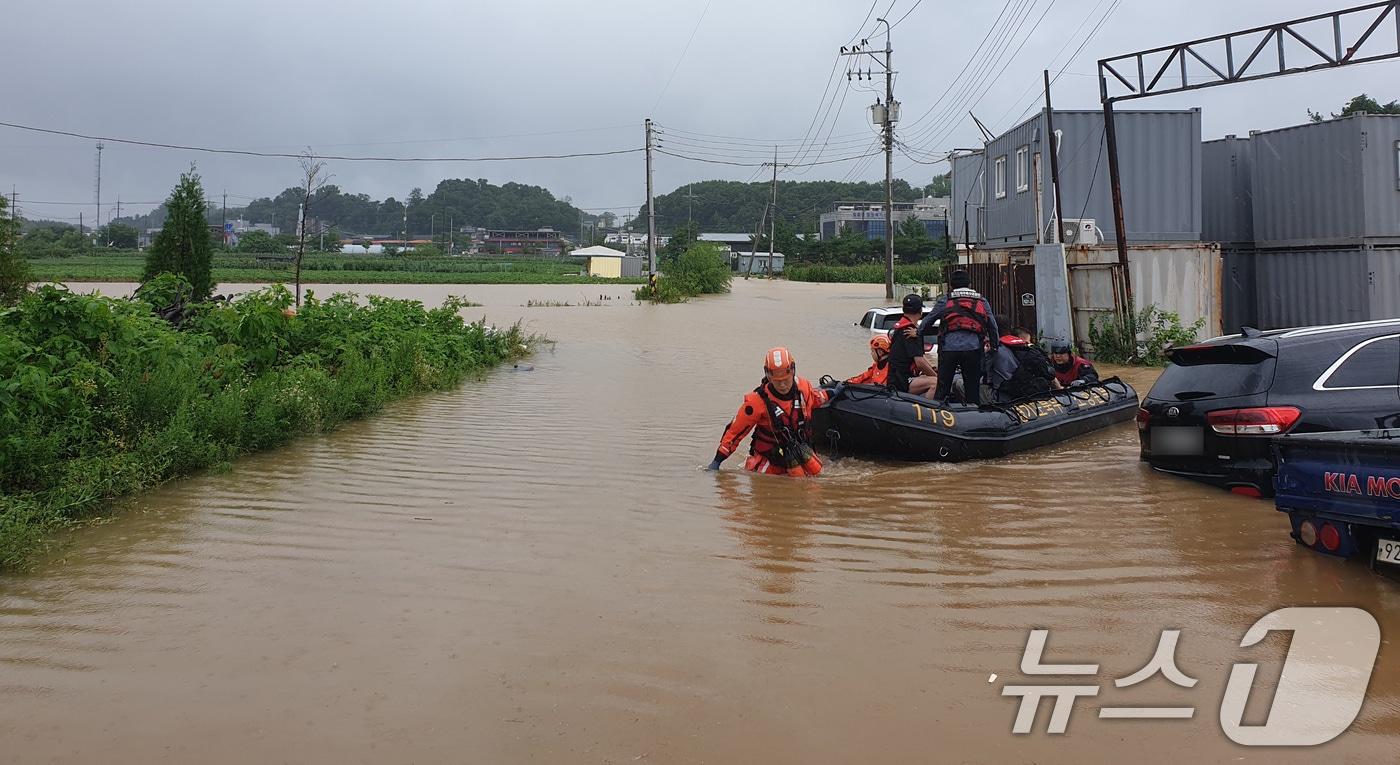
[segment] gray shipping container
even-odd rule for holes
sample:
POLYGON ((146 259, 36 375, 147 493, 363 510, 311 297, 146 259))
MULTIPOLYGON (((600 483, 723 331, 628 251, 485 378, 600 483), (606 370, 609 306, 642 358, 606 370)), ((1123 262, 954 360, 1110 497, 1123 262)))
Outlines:
POLYGON ((1252 191, 1252 177, 1253 154, 1250 139, 1228 136, 1223 139, 1205 142, 1202 148, 1202 239, 1227 245, 1252 245, 1254 238, 1252 191))
POLYGON ((1255 269, 1256 254, 1252 248, 1224 249, 1222 258, 1221 296, 1224 332, 1235 333, 1245 326, 1259 328, 1257 281, 1255 269))
MULTIPOLYGON (((1200 109, 1185 111, 1118 111, 1116 117, 1126 230, 1130 244, 1201 241, 1202 146, 1200 109)), ((1043 111, 986 145, 985 224, 988 245, 1034 243, 1036 236, 1034 156, 1041 155, 1043 193, 1042 206, 1044 224, 1048 227, 1054 222, 1053 191, 1043 111), (998 198, 999 181, 1005 193, 998 198)), ((1063 134, 1059 146, 1061 186, 1065 219, 1093 218, 1109 242, 1116 242, 1102 116, 1100 111, 1055 111, 1055 129, 1063 134)))
POLYGON ((950 232, 954 241, 961 244, 979 244, 985 240, 979 226, 980 212, 983 206, 985 181, 984 168, 984 155, 981 151, 954 155, 952 159, 952 179, 950 219, 954 230, 950 232))
POLYGON ((1258 307, 1258 326, 1265 329, 1342 323, 1400 317, 1400 248, 1360 246, 1351 248, 1303 250, 1259 250, 1254 254, 1258 307))
POLYGON ((1254 234, 1259 248, 1302 247, 1354 247, 1365 243, 1400 244, 1400 115, 1355 115, 1345 118, 1269 131, 1252 133, 1254 234))
POLYGON ((621 276, 624 278, 633 278, 642 276, 646 270, 646 265, 648 261, 648 257, 638 256, 623 256, 621 266, 621 276))

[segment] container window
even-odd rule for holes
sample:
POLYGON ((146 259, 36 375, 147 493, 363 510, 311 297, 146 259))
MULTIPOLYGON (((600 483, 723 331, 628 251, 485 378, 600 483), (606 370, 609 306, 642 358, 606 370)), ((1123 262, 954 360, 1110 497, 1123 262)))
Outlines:
POLYGON ((995 161, 995 198, 1000 199, 1005 198, 1007 194, 1006 179, 1006 156, 999 156, 995 161))
POLYGON ((1016 153, 1016 188, 1018 193, 1027 191, 1029 187, 1028 179, 1029 175, 1028 163, 1029 147, 1020 147, 1016 153))
POLYGON ((1319 390, 1350 390, 1400 387, 1400 335, 1390 335, 1367 340, 1353 347, 1340 357, 1320 378, 1314 389, 1319 390))

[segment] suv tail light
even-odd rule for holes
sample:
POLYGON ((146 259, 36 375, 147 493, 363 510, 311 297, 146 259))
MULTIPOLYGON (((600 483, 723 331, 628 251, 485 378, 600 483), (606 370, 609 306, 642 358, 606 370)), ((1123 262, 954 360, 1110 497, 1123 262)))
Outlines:
POLYGON ((1267 436, 1283 433, 1290 429, 1301 416, 1301 411, 1295 407, 1283 406, 1222 410, 1211 412, 1207 415, 1207 421, 1214 432, 1225 435, 1251 436, 1258 435, 1267 436))
POLYGON ((1136 418, 1137 427, 1139 431, 1148 431, 1150 415, 1148 411, 1144 408, 1140 408, 1137 413, 1136 418))

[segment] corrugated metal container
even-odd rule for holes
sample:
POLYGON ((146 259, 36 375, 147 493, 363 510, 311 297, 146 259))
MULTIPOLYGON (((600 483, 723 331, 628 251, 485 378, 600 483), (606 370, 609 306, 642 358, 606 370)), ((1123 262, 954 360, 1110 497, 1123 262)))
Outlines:
MULTIPOLYGON (((1183 326, 1189 326, 1199 320, 1205 319, 1196 337, 1202 339, 1222 335, 1223 313, 1221 298, 1221 251, 1215 243, 1133 245, 1129 251, 1129 262, 1135 303, 1139 309, 1154 306, 1163 311, 1177 314, 1183 326)), ((1075 327, 1078 339, 1088 341, 1091 322, 1097 318, 1110 316, 1116 309, 1114 297, 1118 290, 1119 273, 1116 249, 1109 247, 1067 247, 1066 257, 1069 270, 1075 327)))
POLYGON ((1372 315, 1370 253, 1365 248, 1290 250, 1261 250, 1256 253, 1255 264, 1258 299, 1258 315, 1260 327, 1266 329, 1352 322, 1380 318, 1372 315))
MULTIPOLYGON (((1116 115, 1126 228, 1130 243, 1185 242, 1201 240, 1202 147, 1200 110, 1184 111, 1118 111, 1116 115)), ((1043 224, 1048 228, 1054 219, 1053 197, 1044 110, 986 145, 986 241, 989 246, 1028 243, 1036 240, 1034 157, 1041 154, 1043 224), (998 177, 1003 178, 1005 195, 998 199, 998 177), (1005 170, 996 169, 1000 158, 1005 170)), ((1101 111, 1055 111, 1055 126, 1062 136, 1059 147, 1064 219, 1094 219, 1108 241, 1116 241, 1101 111)))
POLYGON ((621 260, 621 276, 624 278, 633 278, 642 276, 646 269, 647 258, 639 256, 624 256, 621 260))
POLYGON ((952 159, 952 178, 950 219, 954 228, 951 233, 954 241, 963 244, 977 244, 984 241, 979 225, 980 217, 979 212, 983 206, 985 181, 984 170, 984 155, 981 151, 954 155, 952 159))
POLYGON ((1225 249, 1222 253, 1222 284, 1223 330, 1228 333, 1236 332, 1243 326, 1259 327, 1257 282, 1255 270, 1255 252, 1251 249, 1225 249))
MULTIPOLYGON (((770 257, 767 253, 762 251, 755 253, 747 252, 736 252, 731 256, 734 270, 741 274, 767 274, 769 270, 770 257)), ((775 253, 771 258, 771 273, 780 273, 784 270, 785 257, 783 253, 775 253)))
POLYGON ((1254 243, 1252 192, 1252 147, 1249 139, 1228 136, 1224 139, 1205 142, 1202 147, 1202 239, 1228 245, 1254 243))
POLYGON ((1257 245, 1261 248, 1351 247, 1374 242, 1400 243, 1400 115, 1355 115, 1345 118, 1252 134, 1254 232, 1257 245))

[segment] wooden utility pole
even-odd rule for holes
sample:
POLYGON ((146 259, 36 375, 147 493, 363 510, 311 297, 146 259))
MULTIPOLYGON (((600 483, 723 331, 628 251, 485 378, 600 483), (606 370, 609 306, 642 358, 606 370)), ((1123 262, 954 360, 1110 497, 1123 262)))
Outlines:
POLYGON ((772 268, 775 246, 776 199, 778 164, 778 149, 775 145, 774 152, 773 170, 769 206, 769 239, 768 256, 766 266, 766 274, 768 278, 772 279, 772 268))
POLYGON ((653 190, 653 161, 652 157, 653 139, 653 131, 651 118, 646 118, 645 125, 646 189, 648 217, 648 241, 647 245, 649 269, 649 275, 657 273, 655 213, 653 190))

